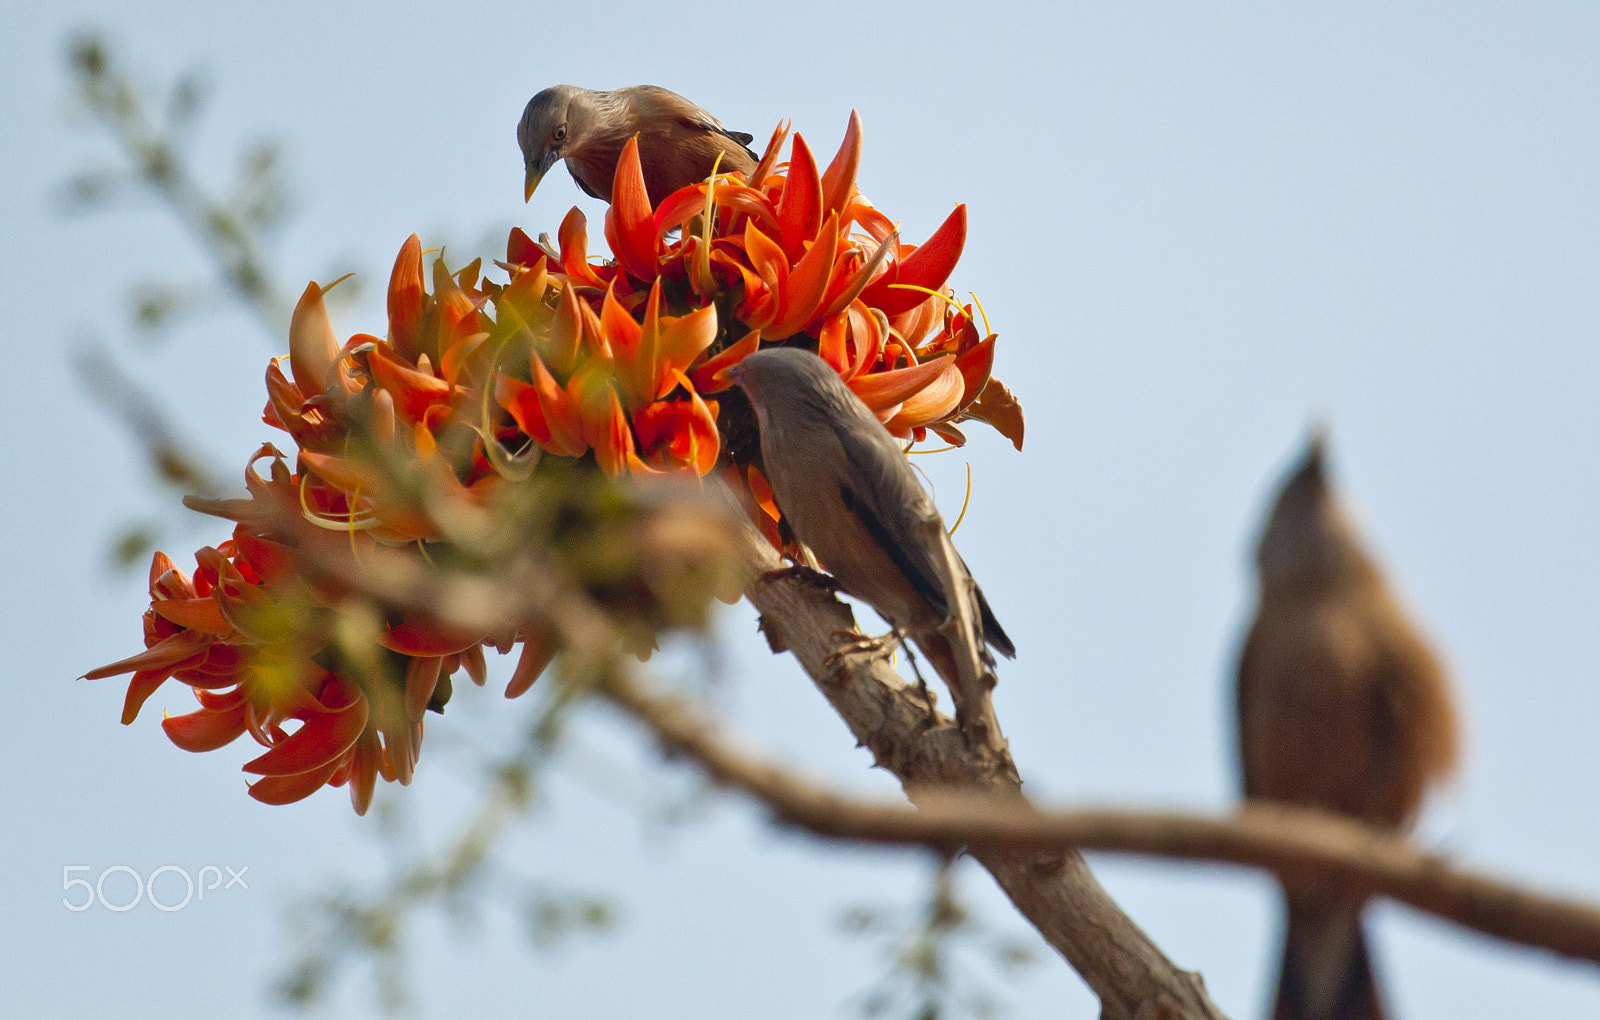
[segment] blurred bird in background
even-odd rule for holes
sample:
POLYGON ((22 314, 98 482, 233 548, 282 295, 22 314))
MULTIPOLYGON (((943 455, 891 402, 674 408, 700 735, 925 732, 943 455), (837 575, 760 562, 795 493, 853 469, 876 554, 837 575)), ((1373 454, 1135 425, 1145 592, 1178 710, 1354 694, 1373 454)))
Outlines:
POLYGON ((900 633, 911 637, 950 689, 963 730, 989 747, 1004 743, 988 697, 995 680, 988 646, 1011 658, 1016 652, 956 550, 938 512, 893 437, 823 359, 801 348, 772 348, 749 355, 727 373, 744 388, 756 412, 764 471, 778 507, 798 539, 812 550, 846 593, 864 600, 900 633))
POLYGON ((564 159, 574 180, 587 195, 609 202, 616 166, 627 139, 638 134, 640 159, 650 201, 654 205, 679 188, 706 180, 715 165, 723 172, 753 173, 757 166, 757 155, 747 147, 754 140, 750 134, 726 130, 715 117, 680 95, 658 86, 640 85, 609 91, 597 91, 559 84, 539 92, 528 102, 516 132, 525 163, 525 200, 530 199, 540 181, 557 160, 564 159))
MULTIPOLYGON (((1237 700, 1245 796, 1332 810, 1383 828, 1404 830, 1412 825, 1427 788, 1451 774, 1457 760, 1458 722, 1443 668, 1389 586, 1327 478, 1326 439, 1319 431, 1281 489, 1258 544, 1259 604, 1239 664, 1237 700)), ((1361 919, 1362 899, 1335 888, 1286 883, 1287 925, 1274 1020, 1380 1020, 1384 1015, 1361 919)))

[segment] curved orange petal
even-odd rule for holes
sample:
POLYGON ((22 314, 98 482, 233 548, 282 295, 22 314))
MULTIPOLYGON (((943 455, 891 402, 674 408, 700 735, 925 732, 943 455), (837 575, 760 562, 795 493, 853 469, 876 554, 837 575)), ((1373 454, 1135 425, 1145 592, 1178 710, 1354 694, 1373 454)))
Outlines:
POLYGON ((855 355, 846 378, 852 379, 877 362, 881 353, 887 331, 885 319, 858 299, 846 309, 850 323, 850 330, 855 349, 855 355))
POLYGON ((535 356, 531 361, 533 381, 550 433, 550 440, 545 450, 558 456, 578 457, 588 448, 583 436, 582 420, 577 400, 569 391, 563 389, 542 362, 535 356))
POLYGON ((788 277, 789 265, 787 256, 782 247, 759 229, 754 223, 746 224, 742 240, 744 250, 751 266, 771 290, 781 294, 788 277))
MULTIPOLYGON (((715 187, 715 201, 718 208, 744 214, 755 219, 771 234, 780 234, 776 211, 771 202, 761 191, 735 182, 719 179, 715 187)), ((655 214, 655 223, 658 234, 683 226, 704 211, 708 184, 701 183, 680 190, 667 198, 655 214)))
POLYGON ((662 318, 660 313, 661 293, 661 281, 658 277, 653 283, 648 295, 642 321, 639 343, 631 363, 623 362, 620 366, 619 376, 631 398, 630 405, 636 406, 654 399, 660 368, 662 318))
POLYGON ((777 165, 782 146, 790 130, 790 121, 784 120, 777 125, 750 180, 752 186, 759 189, 763 186, 766 178, 777 165))
POLYGON ((404 359, 414 360, 419 352, 418 332, 426 297, 420 240, 414 233, 404 243, 394 264, 387 292, 387 304, 389 323, 389 341, 404 359))
POLYGON ((408 656, 421 657, 450 655, 474 646, 483 640, 486 632, 451 628, 435 620, 406 619, 387 629, 377 640, 383 647, 408 656))
POLYGON ((327 388, 329 371, 339 356, 340 348, 323 300, 323 291, 316 282, 307 285, 292 314, 289 332, 290 362, 295 383, 302 393, 310 396, 321 395, 327 388))
POLYGON ((677 383, 676 375, 686 369, 715 341, 719 326, 715 305, 706 305, 680 317, 663 319, 659 340, 659 357, 654 371, 656 387, 653 397, 658 399, 670 392, 677 383))
POLYGON ((830 213, 817 238, 789 275, 782 292, 778 316, 767 330, 768 335, 780 339, 796 334, 816 317, 828 286, 838 240, 837 218, 830 213))
POLYGON ((369 353, 368 362, 375 383, 390 393, 394 400, 397 412, 410 424, 420 421, 430 404, 449 402, 452 388, 446 381, 394 359, 380 347, 369 353))
POLYGON ((149 586, 153 589, 160 580, 170 571, 176 571, 175 564, 167 554, 158 550, 153 554, 149 574, 149 586))
POLYGON ((856 376, 847 382, 850 387, 872 411, 879 412, 904 402, 939 378, 947 368, 953 368, 953 357, 946 355, 927 362, 905 368, 856 376))
POLYGON ((587 245, 586 218, 579 208, 572 207, 559 228, 558 235, 563 273, 581 283, 603 289, 606 285, 587 261, 587 245))
POLYGON ((720 454, 720 433, 717 426, 717 416, 720 409, 716 401, 705 401, 691 388, 689 392, 689 402, 693 410, 690 420, 689 447, 686 459, 701 477, 708 475, 714 468, 720 454))
POLYGON ((601 336, 616 363, 631 369, 637 357, 642 335, 642 326, 625 310, 617 299, 614 285, 607 288, 600 315, 601 336))
POLYGON ((218 749, 230 743, 245 732, 246 703, 241 702, 234 707, 220 711, 204 709, 181 715, 164 718, 161 725, 167 736, 175 745, 184 750, 199 753, 218 749))
POLYGON ((212 640, 212 635, 197 631, 184 630, 170 636, 142 652, 88 672, 81 678, 93 680, 130 672, 145 670, 176 669, 188 659, 206 650, 212 640))
POLYGON ((728 346, 692 370, 689 375, 695 390, 702 393, 717 393, 730 387, 734 384, 725 376, 728 369, 759 349, 761 338, 760 331, 753 329, 736 343, 728 346))
POLYGON ((957 365, 961 372, 964 380, 964 388, 960 406, 964 408, 976 400, 987 384, 992 373, 997 337, 990 335, 975 346, 957 355, 957 365))
POLYGON ((815 238, 822 218, 822 190, 814 158, 802 135, 796 133, 792 144, 787 176, 777 210, 782 244, 786 254, 791 262, 799 259, 805 250, 805 243, 815 238))
POLYGON ((232 629, 223 618, 213 599, 208 598, 190 599, 159 599, 152 602, 151 608, 159 616, 189 630, 205 632, 217 636, 227 635, 232 629))
POLYGON ((277 542, 251 534, 240 527, 236 527, 233 539, 239 555, 247 562, 264 584, 271 585, 292 576, 294 571, 289 548, 277 542))
POLYGON ((508 412, 524 434, 543 446, 550 442, 551 433, 536 387, 501 373, 496 373, 494 396, 498 405, 508 412))
POLYGON ((628 139, 617 162, 612 189, 612 198, 605 217, 605 235, 618 261, 629 274, 642 281, 650 281, 659 274, 658 256, 660 235, 656 232, 655 223, 638 153, 638 140, 636 135, 628 139))
POLYGON ((911 428, 923 426, 947 417, 957 409, 964 391, 964 379, 958 366, 947 360, 942 371, 927 385, 906 399, 899 410, 886 424, 890 431, 898 433, 911 428))
POLYGON ((577 370, 569 383, 569 389, 574 396, 581 421, 584 440, 594 451, 597 463, 609 474, 616 475, 625 471, 628 453, 633 452, 632 436, 622 406, 613 386, 611 368, 601 359, 592 358, 577 370))
POLYGON ((546 257, 543 249, 519 227, 513 227, 508 236, 506 261, 511 264, 531 268, 546 257))
POLYGON ((355 742, 366 725, 368 714, 368 702, 363 696, 343 708, 313 715, 295 732, 277 743, 268 751, 242 766, 244 771, 267 776, 291 776, 320 768, 331 762, 336 762, 355 742))
POLYGON ((432 698, 440 677, 441 656, 413 656, 408 663, 405 687, 405 702, 408 719, 413 722, 422 718, 432 698))
POLYGON ((248 793, 252 798, 269 805, 283 805, 301 800, 311 795, 330 780, 343 763, 340 759, 334 759, 319 768, 298 774, 266 777, 249 786, 248 793))
POLYGON ((554 641, 542 629, 523 636, 523 648, 512 676, 505 691, 505 698, 515 698, 526 692, 530 688, 551 662, 557 649, 554 641))
POLYGON ((369 497, 384 487, 384 476, 374 465, 361 461, 303 450, 300 454, 301 462, 325 482, 346 494, 351 494, 358 491, 369 497))
POLYGON ((358 815, 364 815, 370 807, 379 770, 381 750, 375 734, 364 734, 353 749, 349 759, 349 788, 353 807, 358 815))
POLYGON ((819 333, 818 354, 843 378, 849 379, 850 363, 846 348, 846 339, 849 328, 849 316, 845 313, 839 313, 827 319, 819 333))
POLYGON ((131 679, 125 698, 121 721, 123 725, 130 725, 141 710, 143 705, 154 692, 172 676, 175 670, 171 667, 136 671, 131 679))
POLYGON ((824 173, 821 181, 823 209, 843 216, 850 200, 859 166, 862 137, 862 127, 858 111, 852 109, 845 136, 838 151, 824 173))
POLYGON ((584 320, 574 288, 570 286, 564 286, 558 301, 543 347, 551 369, 556 373, 563 376, 570 374, 577 365, 584 328, 584 320))
POLYGON ((889 284, 898 283, 933 290, 941 290, 960 257, 965 243, 967 224, 965 204, 959 204, 929 239, 895 265, 894 272, 880 277, 867 287, 862 296, 866 303, 891 316, 910 310, 927 297, 922 291, 890 289, 889 284))

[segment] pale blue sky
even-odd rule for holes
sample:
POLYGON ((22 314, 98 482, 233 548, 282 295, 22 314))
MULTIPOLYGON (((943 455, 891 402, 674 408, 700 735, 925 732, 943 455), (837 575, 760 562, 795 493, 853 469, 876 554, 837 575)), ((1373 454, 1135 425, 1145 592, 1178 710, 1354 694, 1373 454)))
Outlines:
MULTIPOLYGON (((125 286, 147 271, 188 277, 206 268, 186 238, 155 209, 62 218, 51 189, 106 149, 64 122, 63 38, 76 25, 104 26, 125 58, 160 82, 198 61, 217 88, 196 147, 209 182, 221 186, 241 141, 265 132, 285 141, 299 212, 273 253, 291 287, 353 260, 373 286, 336 320, 342 333, 383 329, 375 293, 407 234, 461 248, 514 223, 552 231, 571 203, 598 210, 560 173, 524 208, 513 126, 528 95, 549 84, 667 84, 763 139, 781 116, 830 153, 854 105, 867 128, 861 187, 917 240, 965 200, 972 229, 955 287, 979 292, 1002 337, 997 367, 1030 414, 1025 453, 978 429, 969 451, 926 461, 952 510, 970 458, 976 490, 958 541, 1019 649, 995 699, 1030 790, 1059 801, 1222 807, 1233 794, 1229 672, 1249 600, 1247 552, 1266 491, 1317 415, 1331 424, 1339 473, 1385 559, 1454 666, 1469 725, 1465 772, 1427 819, 1429 837, 1475 865, 1600 898, 1600 536, 1600 107, 1600 9, 1588 4, 1343 5, 1337 13, 1271 4, 907 5, 377 5, 66 2, 38 14, 0 14, 0 214, 9 234, 0 288, 14 352, 4 400, 7 710, 0 719, 0 985, 15 1016, 263 1016, 262 987, 288 948, 280 915, 296 893, 374 868, 377 846, 340 791, 285 809, 254 804, 237 770, 249 748, 186 756, 159 733, 160 709, 187 710, 183 689, 164 689, 132 728, 118 725, 122 686, 71 678, 138 647, 139 583, 106 574, 102 554, 117 526, 156 507, 138 452, 70 377, 66 351, 84 328, 121 329, 125 286), (248 865, 250 884, 179 912, 63 909, 61 867, 248 865)), ((620 933, 533 957, 502 918, 478 938, 426 929, 421 978, 426 1015, 834 1016, 878 964, 832 931, 839 910, 862 899, 910 902, 925 872, 912 855, 836 850, 772 830, 739 804, 665 836, 567 769, 552 780, 550 812, 508 848, 526 871, 561 885, 612 892, 624 908, 620 933)), ((1128 910, 1240 1020, 1261 1016, 1275 960, 1277 909, 1269 882, 1245 872, 1097 859, 1097 870, 1128 910)), ((1375 929, 1395 1013, 1406 1018, 1600 1015, 1600 977, 1388 907, 1375 929)), ((266 344, 248 319, 211 318, 138 355, 137 371, 228 466, 271 437, 258 420, 266 344)), ((727 613, 730 713, 750 735, 842 785, 889 790, 790 661, 768 658, 741 609, 727 613)), ((431 835, 447 833, 468 788, 446 749, 504 706, 491 690, 432 728, 412 800, 431 835)), ((1020 1016, 1093 1016, 1093 1003, 1067 968, 1049 959, 1006 992, 1020 1016)), ((965 871, 962 884, 995 923, 1022 931, 982 873, 965 871)), ((630 745, 612 720, 589 730, 606 753, 630 745)), ((223 537, 198 521, 174 554, 223 537)), ((369 986, 355 982, 344 1004, 358 1014, 369 986)))

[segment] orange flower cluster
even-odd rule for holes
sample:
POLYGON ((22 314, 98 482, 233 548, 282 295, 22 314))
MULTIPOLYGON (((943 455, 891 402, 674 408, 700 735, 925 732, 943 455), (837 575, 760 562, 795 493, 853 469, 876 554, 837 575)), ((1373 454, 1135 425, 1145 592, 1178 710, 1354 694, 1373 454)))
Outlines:
POLYGON ((287 375, 278 358, 268 366, 265 422, 290 434, 299 449, 293 465, 269 445, 246 468, 249 499, 189 503, 238 523, 231 540, 199 552, 192 578, 159 553, 152 564, 144 652, 89 673, 90 679, 132 672, 122 720, 128 724, 158 686, 173 677, 194 689, 200 709, 162 721, 169 738, 185 750, 213 750, 247 732, 268 750, 244 767, 262 778, 249 789, 256 800, 287 804, 325 785, 348 785, 357 812, 368 809, 377 777, 409 783, 420 751, 424 710, 442 708, 450 676, 462 668, 479 685, 486 679, 485 647, 523 647, 506 696, 525 693, 558 649, 536 623, 508 624, 497 632, 463 632, 417 611, 386 611, 366 653, 336 637, 342 586, 299 569, 320 539, 407 551, 420 558, 446 542, 413 484, 418 478, 447 498, 489 508, 499 492, 540 475, 543 457, 593 465, 607 476, 706 475, 716 469, 766 511, 752 514, 775 543, 777 513, 758 469, 736 453, 753 445, 749 415, 740 416, 725 371, 764 343, 804 344, 828 361, 895 435, 919 442, 929 429, 959 446, 963 418, 988 421, 1021 448, 1021 408, 991 373, 996 339, 943 289, 965 243, 966 210, 960 205, 921 246, 902 244, 894 225, 855 189, 862 130, 854 114, 844 141, 824 172, 798 134, 783 165, 777 160, 789 131, 780 125, 754 175, 717 174, 650 207, 635 142, 628 142, 618 166, 604 233, 616 260, 591 264, 584 216, 575 207, 562 222, 557 252, 512 231, 501 285, 483 278, 477 261, 453 275, 435 258, 429 288, 420 241, 413 235, 399 252, 388 288, 388 333, 337 339, 317 284, 309 284, 291 319, 287 375))

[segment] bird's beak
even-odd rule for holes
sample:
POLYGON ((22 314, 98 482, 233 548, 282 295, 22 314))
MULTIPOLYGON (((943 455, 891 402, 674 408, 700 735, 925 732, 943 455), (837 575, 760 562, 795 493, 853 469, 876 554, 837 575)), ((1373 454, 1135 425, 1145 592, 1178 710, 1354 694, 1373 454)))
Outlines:
POLYGON ((530 200, 545 172, 537 166, 528 166, 525 181, 525 203, 530 200))
POLYGON ((529 201, 543 177, 554 164, 561 158, 559 152, 555 150, 547 150, 536 163, 527 163, 525 181, 525 203, 529 201))

